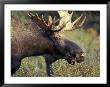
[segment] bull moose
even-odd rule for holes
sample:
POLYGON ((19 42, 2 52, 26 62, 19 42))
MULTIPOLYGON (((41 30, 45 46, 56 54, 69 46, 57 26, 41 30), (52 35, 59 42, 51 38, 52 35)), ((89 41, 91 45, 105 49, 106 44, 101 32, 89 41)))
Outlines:
POLYGON ((11 74, 14 74, 19 68, 21 64, 21 60, 26 57, 35 56, 43 56, 47 65, 47 72, 48 76, 51 76, 53 72, 52 71, 51 64, 57 60, 62 58, 67 60, 69 64, 74 64, 76 60, 79 63, 85 60, 84 59, 83 51, 78 45, 71 41, 62 37, 60 34, 60 31, 67 30, 71 31, 79 28, 82 27, 83 24, 86 18, 87 17, 83 14, 77 19, 73 22, 71 22, 72 12, 71 14, 66 11, 58 11, 58 13, 60 17, 58 20, 55 19, 50 16, 48 16, 48 24, 44 19, 43 15, 41 16, 40 17, 37 13, 36 15, 32 14, 33 13, 29 11, 27 14, 30 19, 27 23, 24 23, 15 17, 13 15, 11 18, 11 74), (57 25, 56 21, 57 22, 59 23, 57 25))

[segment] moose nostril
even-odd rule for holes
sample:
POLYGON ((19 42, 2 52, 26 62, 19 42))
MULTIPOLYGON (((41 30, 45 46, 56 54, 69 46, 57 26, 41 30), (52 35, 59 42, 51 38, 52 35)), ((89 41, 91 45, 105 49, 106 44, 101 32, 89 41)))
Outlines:
POLYGON ((82 57, 86 56, 83 54, 85 53, 81 54, 81 58, 82 57))

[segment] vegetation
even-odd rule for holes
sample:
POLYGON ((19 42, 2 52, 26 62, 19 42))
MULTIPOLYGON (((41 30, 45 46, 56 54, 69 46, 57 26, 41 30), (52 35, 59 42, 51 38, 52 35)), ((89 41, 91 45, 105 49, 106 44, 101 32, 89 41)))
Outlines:
MULTIPOLYGON (((56 62, 52 64, 52 68, 54 73, 53 76, 54 77, 58 77, 56 76, 61 77, 99 77, 100 75, 100 36, 97 32, 97 29, 93 28, 91 28, 86 30, 84 29, 78 29, 74 31, 70 31, 62 32, 65 38, 66 38, 78 44, 83 50, 85 54, 85 61, 81 63, 77 63, 76 61, 75 65, 70 65, 66 60, 62 59, 57 60, 56 62)), ((33 56, 34 57, 28 57, 23 59, 21 65, 20 69, 12 76, 16 77, 47 77, 46 67, 45 60, 42 56, 37 57, 33 56)), ((24 19, 24 17, 21 18, 24 19)))

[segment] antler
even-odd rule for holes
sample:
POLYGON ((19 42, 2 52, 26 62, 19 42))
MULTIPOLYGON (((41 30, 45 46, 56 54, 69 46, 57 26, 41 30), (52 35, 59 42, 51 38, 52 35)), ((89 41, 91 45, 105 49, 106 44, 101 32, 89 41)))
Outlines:
POLYGON ((59 25, 68 21, 69 21, 66 25, 63 30, 74 30, 79 28, 82 27, 83 23, 84 24, 86 17, 84 14, 80 14, 82 15, 72 23, 71 20, 71 18, 73 14, 73 11, 70 15, 68 12, 69 11, 58 11, 60 17, 64 17, 63 20, 61 20, 59 25))
POLYGON ((34 15, 30 12, 28 12, 29 17, 34 21, 32 22, 34 22, 42 29, 43 29, 48 32, 58 32, 62 30, 65 26, 64 24, 60 26, 55 26, 55 24, 58 20, 59 21, 58 19, 56 22, 55 17, 53 20, 51 16, 48 16, 48 20, 49 18, 48 23, 48 25, 44 19, 43 14, 40 18, 38 15, 39 14, 34 15))
POLYGON ((83 23, 84 24, 86 17, 82 12, 81 16, 72 23, 72 29, 74 30, 79 28, 82 27, 83 23))
MULTIPOLYGON (((35 15, 30 12, 28 14, 29 16, 32 20, 34 22, 40 27, 43 29, 51 29, 52 25, 51 21, 50 23, 49 21, 48 24, 46 23, 43 17, 43 14, 42 17, 39 17, 38 14, 35 15)), ((49 19, 50 21, 50 16, 49 19)))
POLYGON ((71 30, 80 29, 78 28, 82 27, 83 23, 84 24, 86 17, 84 14, 80 14, 82 15, 78 18, 72 23, 71 20, 73 13, 73 11, 70 15, 68 12, 69 11, 58 11, 59 15, 60 15, 60 19, 56 21, 55 18, 53 20, 51 16, 48 16, 48 23, 46 23, 46 21, 44 19, 43 14, 40 18, 38 15, 39 14, 34 15, 30 12, 28 12, 28 14, 30 17, 39 27, 47 32, 58 32, 62 30, 69 30, 67 31, 71 30), (58 26, 55 26, 56 22, 58 22, 59 20, 59 22, 58 26))

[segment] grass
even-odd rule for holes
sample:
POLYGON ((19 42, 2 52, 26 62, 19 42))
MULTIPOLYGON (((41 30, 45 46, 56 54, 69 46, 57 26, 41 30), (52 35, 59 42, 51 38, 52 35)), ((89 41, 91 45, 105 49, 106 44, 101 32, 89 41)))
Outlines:
MULTIPOLYGON (((83 29, 77 29, 79 30, 71 31, 67 31, 63 33, 65 37, 66 38, 78 44, 83 50, 85 54, 85 61, 81 63, 75 63, 75 65, 70 65, 66 60, 62 59, 58 60, 54 63, 52 64, 53 72, 54 72, 53 77, 99 77, 100 75, 100 37, 97 33, 96 30, 92 29, 90 29, 87 31, 86 31, 83 29)), ((39 56, 35 57, 28 57, 23 59, 21 65, 20 69, 12 76, 16 77, 47 77, 46 68, 46 66, 44 58, 42 56, 39 56)))

